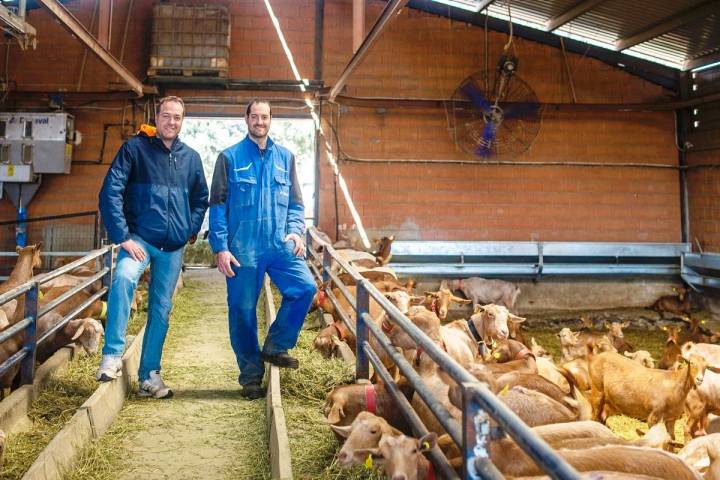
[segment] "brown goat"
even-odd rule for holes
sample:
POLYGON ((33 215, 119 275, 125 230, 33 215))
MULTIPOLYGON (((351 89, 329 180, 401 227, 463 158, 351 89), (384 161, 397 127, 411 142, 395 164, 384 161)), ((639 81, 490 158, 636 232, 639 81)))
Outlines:
POLYGON ((679 288, 672 288, 676 295, 668 295, 658 298, 651 308, 660 313, 666 312, 681 316, 688 314, 691 308, 691 304, 687 289, 681 287, 679 288))
POLYGON ((680 342, 679 338, 680 334, 680 327, 676 326, 667 327, 663 326, 661 329, 667 332, 668 336, 663 352, 662 356, 658 364, 658 368, 663 369, 675 369, 678 361, 681 355, 680 342))
POLYGON ((654 369, 648 369, 630 359, 612 352, 604 352, 590 357, 589 364, 589 371, 591 383, 591 399, 594 419, 600 421, 606 404, 615 412, 646 421, 650 426, 663 419, 669 432, 673 435, 675 420, 681 417, 683 413, 684 401, 690 389, 702 383, 706 368, 712 371, 720 370, 708 365, 702 357, 693 355, 687 364, 676 371, 669 371, 654 369))

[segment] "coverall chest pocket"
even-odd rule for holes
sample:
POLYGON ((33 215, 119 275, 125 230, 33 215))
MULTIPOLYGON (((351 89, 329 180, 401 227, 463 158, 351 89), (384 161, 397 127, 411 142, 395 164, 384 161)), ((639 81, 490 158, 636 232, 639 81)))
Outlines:
POLYGON ((230 202, 233 206, 240 207, 248 207, 256 203, 257 184, 257 180, 252 169, 252 164, 245 167, 235 168, 228 177, 230 202))
POLYGON ((274 183, 273 187, 275 200, 280 207, 287 209, 289 203, 290 183, 288 176, 288 172, 281 170, 276 166, 274 174, 274 183))

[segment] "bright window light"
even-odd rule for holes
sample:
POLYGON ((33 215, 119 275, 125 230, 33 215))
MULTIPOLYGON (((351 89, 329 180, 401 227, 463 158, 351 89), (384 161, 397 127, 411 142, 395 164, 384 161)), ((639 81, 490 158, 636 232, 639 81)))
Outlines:
POLYGON ((477 13, 480 9, 480 2, 473 0, 432 0, 439 3, 466 10, 477 13))

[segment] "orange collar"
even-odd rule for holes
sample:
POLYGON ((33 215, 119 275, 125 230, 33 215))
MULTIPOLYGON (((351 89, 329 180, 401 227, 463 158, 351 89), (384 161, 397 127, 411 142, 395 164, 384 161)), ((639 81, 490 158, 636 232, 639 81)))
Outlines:
POLYGON ((155 137, 157 129, 153 126, 148 124, 142 124, 139 129, 138 134, 142 133, 148 136, 149 137, 155 137))
POLYGON ((335 321, 337 322, 333 322, 332 326, 335 328, 338 333, 340 340, 345 341, 347 340, 349 336, 346 327, 341 323, 343 322, 339 322, 335 321))

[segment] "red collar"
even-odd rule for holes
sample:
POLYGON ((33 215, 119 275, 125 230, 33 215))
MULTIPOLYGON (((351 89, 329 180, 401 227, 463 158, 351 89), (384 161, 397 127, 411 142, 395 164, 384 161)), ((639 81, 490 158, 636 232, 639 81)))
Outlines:
POLYGON ((426 480, 436 480, 436 478, 433 465, 431 461, 428 461, 428 468, 426 480))
POLYGON ((432 301, 431 302, 431 306, 430 310, 437 315, 438 314, 437 303, 437 299, 433 297, 432 301))
POLYGON ((526 347, 525 347, 516 354, 515 358, 516 360, 525 359, 528 357, 533 357, 534 360, 536 356, 532 353, 533 352, 526 347))
POLYGON ((370 384, 365 384, 365 398, 367 407, 367 411, 371 413, 376 414, 376 409, 377 405, 376 400, 376 394, 375 390, 374 385, 370 384))
POLYGON ((326 292, 323 290, 318 290, 317 295, 317 301, 320 306, 324 303, 326 296, 326 292))
POLYGON ((395 325, 392 322, 388 321, 387 317, 383 318, 383 319, 381 323, 381 330, 387 334, 391 333, 393 330, 395 325))

